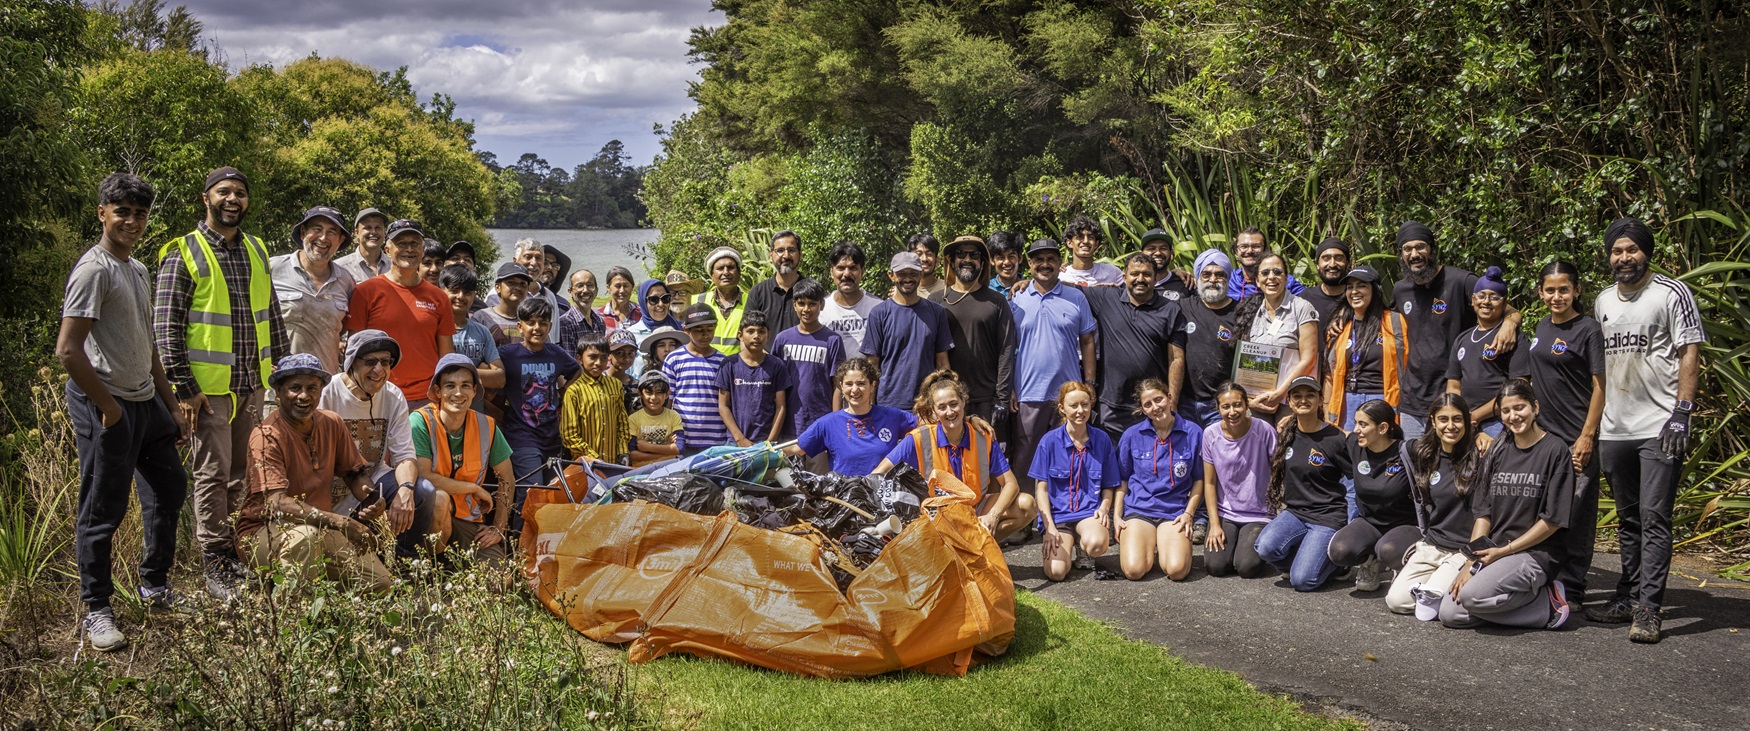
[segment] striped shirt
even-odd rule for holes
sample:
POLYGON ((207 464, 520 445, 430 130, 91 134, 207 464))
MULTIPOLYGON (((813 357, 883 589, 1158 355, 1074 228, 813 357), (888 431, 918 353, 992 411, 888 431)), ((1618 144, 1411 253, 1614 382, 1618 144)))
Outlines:
POLYGON ((1597 296, 1595 315, 1602 328, 1606 392, 1599 437, 1606 440, 1642 440, 1658 436, 1678 403, 1681 349, 1692 344, 1707 342, 1707 334, 1694 297, 1687 285, 1658 273, 1634 294, 1624 295, 1619 285, 1611 285, 1597 296))
MULTIPOLYGON (((189 398, 200 392, 188 357, 187 328, 196 288, 195 280, 183 262, 178 247, 171 247, 159 264, 154 301, 154 331, 157 349, 168 380, 181 398, 189 398)), ((251 269, 241 236, 235 241, 225 239, 202 221, 197 224, 197 232, 210 243, 226 282, 232 315, 232 353, 245 354, 237 359, 240 364, 255 364, 258 350, 253 310, 249 302, 251 269)), ((271 357, 274 362, 291 353, 290 343, 281 313, 277 294, 270 290, 269 324, 271 357)), ((231 371, 229 390, 240 399, 262 387, 259 369, 255 367, 234 367, 231 371)))
POLYGON ((613 461, 618 461, 629 453, 630 437, 624 405, 623 386, 617 378, 607 375, 594 377, 581 372, 565 391, 560 417, 560 432, 565 447, 574 456, 613 461))
POLYGON ((674 410, 681 416, 689 448, 721 445, 728 442, 729 436, 718 409, 718 375, 727 357, 716 351, 705 357, 697 356, 687 347, 681 347, 670 353, 663 363, 663 374, 669 379, 674 410))

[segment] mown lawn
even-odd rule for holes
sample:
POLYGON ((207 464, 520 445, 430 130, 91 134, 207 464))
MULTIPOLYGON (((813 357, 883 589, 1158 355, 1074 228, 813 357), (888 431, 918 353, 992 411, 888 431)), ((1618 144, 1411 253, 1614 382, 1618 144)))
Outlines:
POLYGON ((642 712, 678 729, 840 729, 862 731, 889 729, 1011 729, 1030 731, 1042 729, 1355 729, 1357 724, 1327 720, 1304 713, 1288 701, 1258 692, 1232 673, 1192 665, 1151 644, 1132 641, 1058 603, 1018 591, 1018 634, 1007 656, 976 667, 963 679, 909 673, 858 681, 824 681, 686 656, 666 657, 634 671, 635 695, 643 698, 642 712))

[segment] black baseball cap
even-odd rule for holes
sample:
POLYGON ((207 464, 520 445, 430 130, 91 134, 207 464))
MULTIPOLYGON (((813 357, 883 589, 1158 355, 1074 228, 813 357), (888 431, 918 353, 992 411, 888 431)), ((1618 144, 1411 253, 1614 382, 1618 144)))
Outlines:
POLYGON ((688 307, 682 318, 683 329, 691 330, 693 328, 701 326, 710 326, 715 327, 717 320, 716 313, 710 305, 703 303, 696 303, 688 307))
POLYGON ((1140 239, 1142 246, 1155 241, 1163 241, 1169 243, 1173 243, 1173 238, 1166 230, 1159 228, 1154 228, 1145 232, 1140 239))
POLYGON ((527 271, 521 264, 510 261, 499 264, 495 274, 494 284, 512 278, 520 277, 532 283, 533 279, 527 271))
POLYGON ((1031 257, 1032 254, 1047 251, 1061 253, 1061 245, 1056 240, 1048 238, 1043 238, 1034 241, 1028 246, 1025 253, 1027 257, 1031 257))

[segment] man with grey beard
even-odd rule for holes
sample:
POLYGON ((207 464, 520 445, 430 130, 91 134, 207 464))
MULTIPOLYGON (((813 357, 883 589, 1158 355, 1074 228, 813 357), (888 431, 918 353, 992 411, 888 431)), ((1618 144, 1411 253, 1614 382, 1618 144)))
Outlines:
POLYGON ((988 249, 984 241, 977 236, 967 235, 955 239, 941 250, 951 282, 948 288, 927 297, 947 310, 949 328, 955 347, 948 352, 949 365, 959 376, 970 393, 965 413, 996 423, 1002 421, 997 412, 1007 413, 1011 397, 1014 360, 1017 344, 1013 318, 1005 294, 985 286, 990 270, 988 249))
POLYGON ((1228 286, 1232 265, 1227 255, 1216 249, 1207 249, 1196 258, 1193 270, 1197 277, 1197 297, 1180 300, 1185 338, 1185 375, 1179 401, 1180 416, 1205 427, 1220 421, 1215 399, 1217 388, 1231 377, 1235 348, 1248 328, 1241 324, 1241 304, 1229 297, 1228 286))

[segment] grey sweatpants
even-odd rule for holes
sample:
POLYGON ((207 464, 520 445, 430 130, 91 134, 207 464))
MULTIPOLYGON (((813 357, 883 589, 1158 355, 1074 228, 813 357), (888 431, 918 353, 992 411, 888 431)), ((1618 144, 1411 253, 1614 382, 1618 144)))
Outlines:
POLYGON ((1533 557, 1525 553, 1517 553, 1498 560, 1474 574, 1457 594, 1446 593, 1439 610, 1439 619, 1445 626, 1457 628, 1475 627, 1485 622, 1512 627, 1544 627, 1550 618, 1549 582, 1550 577, 1533 557))

